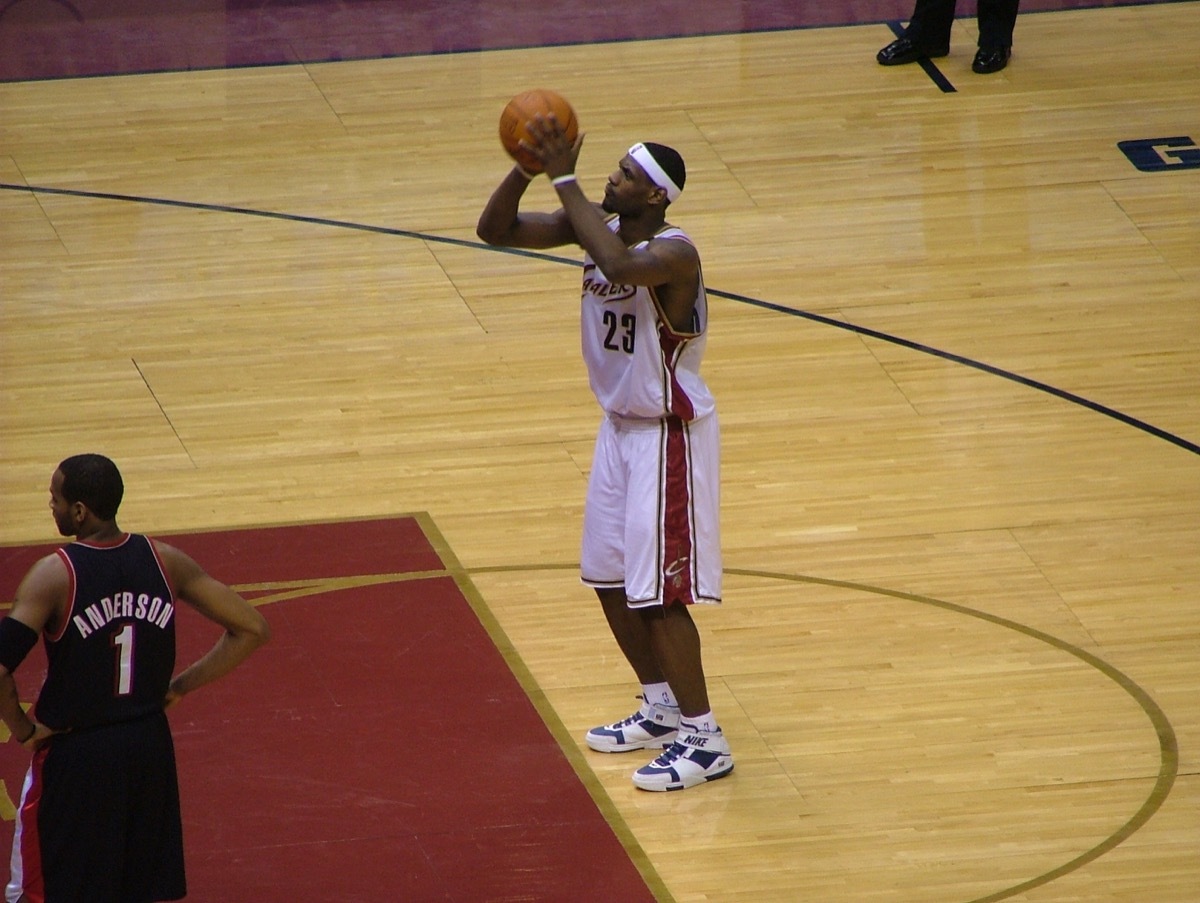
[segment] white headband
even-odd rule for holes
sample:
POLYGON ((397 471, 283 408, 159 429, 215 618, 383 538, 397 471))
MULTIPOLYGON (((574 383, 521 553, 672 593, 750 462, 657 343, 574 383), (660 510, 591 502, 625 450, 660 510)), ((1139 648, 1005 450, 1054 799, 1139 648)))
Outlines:
POLYGON ((643 169, 652 182, 657 186, 665 190, 669 201, 674 202, 680 195, 682 190, 664 170, 643 143, 637 143, 630 148, 628 153, 643 169))

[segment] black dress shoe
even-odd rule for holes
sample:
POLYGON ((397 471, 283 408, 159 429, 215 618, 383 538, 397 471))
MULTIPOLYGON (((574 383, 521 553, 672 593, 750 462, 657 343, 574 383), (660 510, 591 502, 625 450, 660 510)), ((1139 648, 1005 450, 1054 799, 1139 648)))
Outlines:
POLYGON ((1006 66, 1011 54, 1010 48, 981 49, 975 55, 972 65, 972 69, 975 73, 984 74, 997 72, 1003 70, 1006 66))
POLYGON ((922 59, 943 57, 949 54, 949 47, 926 49, 918 45, 907 37, 903 36, 898 38, 880 50, 877 55, 877 63, 886 66, 893 66, 911 63, 922 59))

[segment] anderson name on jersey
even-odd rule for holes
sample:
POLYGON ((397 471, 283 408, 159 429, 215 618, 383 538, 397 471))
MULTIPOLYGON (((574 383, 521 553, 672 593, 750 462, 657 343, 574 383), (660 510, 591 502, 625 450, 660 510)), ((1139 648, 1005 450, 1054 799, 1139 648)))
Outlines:
POLYGON ((82 637, 87 638, 94 630, 103 628, 110 622, 119 618, 134 618, 138 620, 147 621, 161 628, 165 628, 172 618, 174 611, 174 605, 160 596, 151 597, 145 593, 136 594, 125 591, 114 593, 85 608, 82 614, 73 614, 72 624, 82 637))

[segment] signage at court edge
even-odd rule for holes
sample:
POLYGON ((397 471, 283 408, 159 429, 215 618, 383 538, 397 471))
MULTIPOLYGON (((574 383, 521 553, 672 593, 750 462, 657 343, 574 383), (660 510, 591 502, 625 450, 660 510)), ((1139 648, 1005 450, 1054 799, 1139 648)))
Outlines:
POLYGON ((1200 148, 1189 136, 1130 140, 1118 142, 1118 147, 1138 170, 1145 172, 1200 168, 1200 148))

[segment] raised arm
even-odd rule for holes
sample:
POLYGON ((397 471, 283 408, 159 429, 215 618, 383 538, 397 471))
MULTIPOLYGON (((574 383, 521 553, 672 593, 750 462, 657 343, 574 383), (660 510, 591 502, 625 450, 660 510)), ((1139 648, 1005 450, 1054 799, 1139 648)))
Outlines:
MULTIPOLYGON (((681 239, 652 239, 664 223, 663 214, 665 208, 652 205, 627 206, 634 193, 646 191, 646 182, 638 182, 628 157, 622 160, 606 187, 606 204, 601 208, 588 201, 574 177, 575 169, 584 138, 582 134, 571 143, 556 121, 539 117, 530 126, 530 150, 538 156, 558 193, 564 215, 577 242, 585 249, 607 279, 613 283, 654 287, 659 304, 672 326, 681 331, 690 331, 693 310, 700 283, 700 262, 695 246, 681 239), (603 210, 616 211, 621 217, 620 229, 615 233, 604 218, 603 210)), ((661 202, 666 194, 658 193, 656 203, 661 202)))
POLYGON ((497 246, 533 249, 548 248, 577 242, 568 217, 562 210, 551 213, 527 213, 519 210, 521 200, 531 180, 515 165, 510 173, 503 179, 488 201, 477 223, 477 236, 486 243, 497 246))
POLYGON ((666 239, 652 240, 643 247, 627 247, 619 235, 610 230, 604 220, 586 199, 575 182, 569 182, 557 188, 561 201, 581 246, 586 250, 609 281, 618 284, 651 286, 655 288, 658 300, 673 327, 682 331, 689 331, 692 312, 699 285, 700 267, 698 254, 693 245, 681 239, 666 239))

